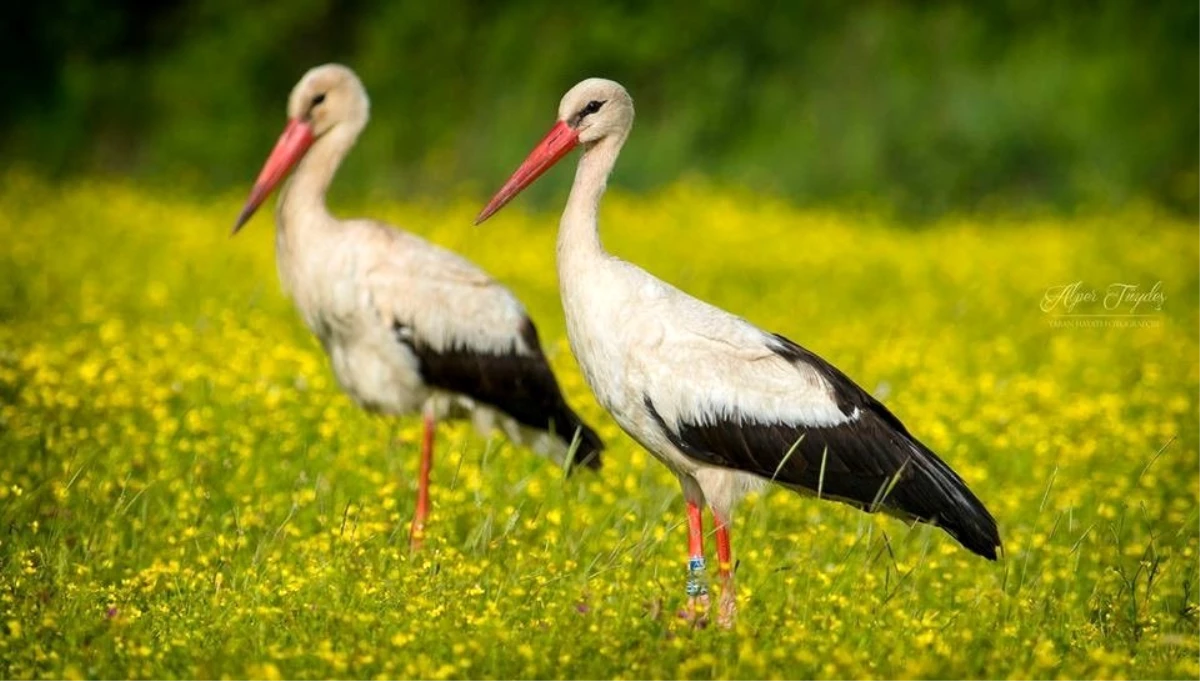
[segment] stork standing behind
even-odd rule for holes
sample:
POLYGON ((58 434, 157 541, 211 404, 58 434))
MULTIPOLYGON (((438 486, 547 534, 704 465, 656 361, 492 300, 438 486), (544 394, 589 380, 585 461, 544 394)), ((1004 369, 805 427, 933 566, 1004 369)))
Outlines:
POLYGON ((563 463, 569 446, 575 441, 574 460, 595 468, 600 465, 601 440, 567 405, 542 350, 534 325, 516 297, 465 258, 373 219, 340 220, 331 215, 325 205, 325 193, 337 168, 368 121, 369 101, 359 78, 347 67, 331 64, 310 69, 292 90, 288 106, 289 122, 261 172, 232 232, 237 232, 293 166, 299 165, 282 191, 276 214, 277 264, 282 283, 306 323, 327 352, 340 385, 363 409, 394 415, 422 412, 423 422, 418 498, 410 534, 413 547, 421 543, 429 509, 429 482, 436 419, 469 415, 482 430, 499 427, 513 440, 526 441, 563 463))
POLYGON ((703 619, 708 608, 701 509, 706 503, 713 513, 722 586, 718 622, 732 626, 736 609, 729 530, 733 508, 743 495, 771 481, 800 492, 844 502, 869 512, 882 511, 904 519, 937 524, 972 552, 994 561, 1001 542, 994 519, 961 478, 907 430, 897 417, 832 365, 781 335, 764 332, 742 319, 696 299, 605 251, 598 234, 598 208, 609 176, 633 123, 633 101, 619 83, 591 78, 576 85, 561 100, 556 124, 478 216, 477 224, 487 219, 576 146, 584 148, 559 229, 557 252, 559 281, 570 343, 592 390, 622 428, 677 475, 686 501, 689 530, 688 616, 703 619))

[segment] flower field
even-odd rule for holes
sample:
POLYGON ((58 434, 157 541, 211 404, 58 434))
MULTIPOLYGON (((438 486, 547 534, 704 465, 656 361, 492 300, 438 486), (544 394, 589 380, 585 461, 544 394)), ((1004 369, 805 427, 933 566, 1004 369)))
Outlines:
POLYGON ((550 677, 697 678, 908 677, 1197 678, 1198 643, 1200 306, 1196 225, 1142 205, 1118 214, 963 216, 916 228, 876 214, 806 210, 742 192, 683 184, 649 196, 610 195, 602 218, 607 247, 673 283, 819 352, 879 397, 967 480, 999 520, 1006 556, 994 564, 970 555, 942 532, 773 489, 743 504, 733 526, 741 615, 733 631, 695 629, 674 615, 684 599, 686 539, 682 501, 674 477, 624 435, 593 401, 566 347, 553 264, 556 215, 511 208, 483 228, 470 227, 479 203, 353 205, 337 212, 381 217, 467 255, 508 285, 528 304, 569 398, 610 444, 604 470, 570 476, 528 451, 455 424, 440 427, 426 549, 410 556, 406 528, 415 500, 419 420, 365 415, 338 391, 321 350, 278 289, 268 211, 232 240, 227 235, 242 196, 197 200, 104 181, 56 186, 10 172, 0 193, 0 678, 550 677))

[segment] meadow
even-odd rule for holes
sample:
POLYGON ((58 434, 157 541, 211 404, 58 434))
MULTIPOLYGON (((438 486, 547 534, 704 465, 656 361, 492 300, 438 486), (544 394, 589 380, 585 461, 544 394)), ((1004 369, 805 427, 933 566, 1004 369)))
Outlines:
POLYGON ((60 186, 10 171, 0 192, 0 678, 427 677, 798 678, 802 677, 1193 678, 1198 677, 1198 389, 1198 247, 1195 225, 1145 204, 1106 213, 947 216, 923 227, 897 223, 881 213, 803 209, 742 191, 685 183, 644 195, 610 194, 601 220, 608 247, 681 287, 821 353, 878 396, 966 479, 999 519, 1006 555, 994 565, 967 553, 941 532, 774 490, 746 502, 733 524, 741 613, 735 630, 696 629, 680 619, 686 547, 682 500, 672 476, 624 435, 591 399, 566 346, 553 266, 555 215, 512 206, 482 229, 469 226, 480 204, 468 196, 439 203, 335 203, 335 212, 382 217, 473 258, 516 291, 532 311, 565 390, 610 445, 604 470, 570 476, 530 452, 455 424, 441 427, 433 480, 433 513, 424 551, 409 554, 406 526, 414 505, 419 421, 365 415, 338 391, 322 353, 278 289, 269 210, 229 239, 241 194, 202 200, 120 181, 77 180, 60 186), (1064 318, 1054 290, 1076 282, 1103 295, 1114 282, 1161 288, 1162 298, 1106 311, 1102 301, 1080 300, 1072 312, 1140 316, 1064 318))

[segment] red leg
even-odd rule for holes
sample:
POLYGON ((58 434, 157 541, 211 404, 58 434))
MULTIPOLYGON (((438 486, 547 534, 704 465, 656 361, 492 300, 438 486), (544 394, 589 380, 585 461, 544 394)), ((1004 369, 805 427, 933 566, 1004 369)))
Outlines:
POLYGON ((433 447, 436 424, 433 414, 427 411, 423 415, 423 431, 417 502, 410 533, 410 549, 415 550, 420 548, 424 535, 424 531, 429 509, 429 481, 432 464, 433 447))
POLYGON ((687 584, 688 601, 685 611, 680 615, 701 625, 707 622, 707 615, 709 600, 703 548, 703 535, 702 512, 698 504, 689 500, 687 504, 689 539, 689 554, 687 584))
POLYGON ((736 616, 736 597, 729 531, 727 525, 714 512, 719 565, 719 578, 722 586, 719 604, 718 624, 726 628, 732 627, 736 616))
POLYGON ((688 501, 687 506, 689 537, 689 556, 690 560, 698 560, 700 563, 700 567, 703 567, 704 558, 703 545, 703 526, 702 511, 699 505, 692 501, 688 501))

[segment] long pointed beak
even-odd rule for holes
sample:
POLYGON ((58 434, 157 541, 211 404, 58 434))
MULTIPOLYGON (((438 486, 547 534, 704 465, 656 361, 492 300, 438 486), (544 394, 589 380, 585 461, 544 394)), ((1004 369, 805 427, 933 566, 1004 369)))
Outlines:
POLYGON ((478 226, 499 210, 579 144, 578 132, 560 120, 535 147, 525 160, 483 209, 473 223, 478 226))
POLYGON ((236 234, 252 216, 261 204, 266 199, 292 167, 300 160, 314 141, 311 125, 291 118, 269 156, 256 180, 246 204, 239 215, 231 232, 231 236, 236 234))

